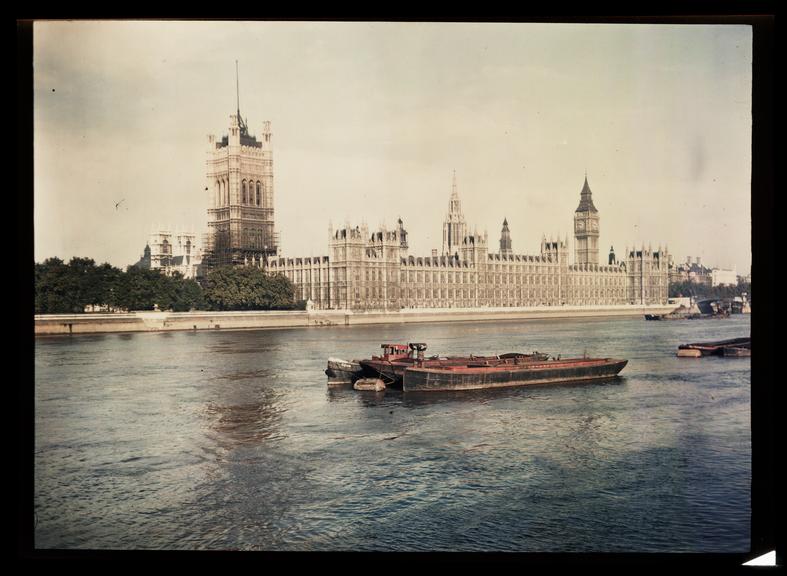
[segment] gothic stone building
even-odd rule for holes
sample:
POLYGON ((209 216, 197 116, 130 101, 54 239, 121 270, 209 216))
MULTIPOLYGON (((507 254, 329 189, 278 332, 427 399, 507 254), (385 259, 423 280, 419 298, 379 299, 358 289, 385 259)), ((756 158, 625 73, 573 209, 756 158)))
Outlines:
POLYGON ((619 262, 611 248, 607 264, 600 264, 598 244, 600 221, 586 177, 574 217, 574 263, 569 262, 568 239, 542 238, 539 254, 515 254, 507 219, 503 223, 499 252, 490 252, 487 234, 469 233, 462 213, 454 174, 448 212, 443 225, 443 254, 418 258, 408 253, 407 233, 400 218, 395 230, 381 229, 370 233, 366 226, 347 226, 329 232, 330 256, 303 258, 270 257, 267 262, 269 271, 283 273, 296 285, 297 298, 311 301, 315 309, 397 310, 404 308, 452 308, 555 306, 565 305, 586 306, 666 303, 668 295, 668 255, 666 249, 627 248, 619 262))
POLYGON ((168 275, 178 272, 186 278, 192 279, 196 277, 202 258, 200 250, 196 243, 196 235, 192 232, 159 230, 150 234, 148 242, 143 252, 143 256, 134 266, 145 269, 157 269, 168 275))
POLYGON ((263 122, 260 140, 251 134, 238 109, 237 114, 231 115, 228 133, 220 141, 213 135, 208 136, 208 144, 206 166, 206 189, 208 197, 208 234, 206 240, 204 264, 207 270, 214 266, 246 264, 262 266, 267 258, 278 253, 278 236, 274 228, 272 136, 269 121, 263 122))

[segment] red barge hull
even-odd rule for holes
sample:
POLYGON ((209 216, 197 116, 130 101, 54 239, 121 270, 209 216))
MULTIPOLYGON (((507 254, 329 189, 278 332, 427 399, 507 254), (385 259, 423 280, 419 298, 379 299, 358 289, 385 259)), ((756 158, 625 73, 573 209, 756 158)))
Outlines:
POLYGON ((546 354, 535 352, 530 354, 520 353, 509 353, 493 356, 464 356, 442 357, 436 356, 425 358, 424 352, 428 346, 424 343, 411 343, 407 344, 382 344, 383 355, 357 361, 359 369, 353 376, 353 381, 362 378, 379 378, 388 386, 400 387, 403 383, 403 379, 407 370, 415 367, 422 368, 442 368, 465 367, 469 365, 500 366, 507 366, 512 367, 535 361, 545 361, 550 357, 546 354))
POLYGON ((522 366, 474 366, 412 367, 405 369, 403 379, 403 391, 448 391, 484 389, 598 380, 614 378, 627 365, 628 360, 578 358, 563 360, 551 360, 544 362, 532 362, 522 366))

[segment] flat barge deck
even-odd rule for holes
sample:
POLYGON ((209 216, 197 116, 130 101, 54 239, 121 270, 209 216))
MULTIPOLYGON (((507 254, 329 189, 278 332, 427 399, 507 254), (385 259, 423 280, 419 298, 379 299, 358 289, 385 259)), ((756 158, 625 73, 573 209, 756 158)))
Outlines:
POLYGON ((403 391, 445 391, 482 389, 607 379, 615 377, 627 364, 628 360, 577 358, 572 359, 531 362, 518 366, 505 365, 495 366, 449 366, 429 368, 411 367, 404 372, 403 391))
POLYGON ((329 378, 328 386, 349 383, 355 383, 362 379, 378 379, 386 386, 400 387, 405 391, 444 391, 469 390, 596 380, 615 378, 629 360, 587 357, 560 359, 538 352, 526 353, 512 353, 490 356, 470 356, 425 357, 426 344, 419 343, 407 344, 382 344, 383 354, 368 359, 348 361, 331 358, 325 371, 329 378))

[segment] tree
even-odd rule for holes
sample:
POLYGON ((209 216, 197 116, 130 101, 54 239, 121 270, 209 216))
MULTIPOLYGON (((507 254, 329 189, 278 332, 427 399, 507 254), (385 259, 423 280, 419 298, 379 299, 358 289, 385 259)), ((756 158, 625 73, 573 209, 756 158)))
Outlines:
POLYGON ((224 266, 212 270, 206 278, 204 288, 205 303, 213 310, 254 310, 291 309, 295 308, 294 287, 288 279, 281 274, 269 275, 261 269, 253 267, 242 267, 224 266))
POLYGON ((124 274, 117 291, 117 298, 118 306, 130 310, 153 310, 157 302, 157 297, 160 297, 157 285, 161 275, 157 270, 142 269, 133 266, 129 266, 124 274))
POLYGON ((196 309, 201 309, 205 307, 203 291, 199 284, 193 280, 183 278, 181 274, 176 272, 171 279, 174 285, 174 289, 172 293, 171 307, 174 312, 184 312, 196 309))
POLYGON ((691 296, 697 300, 708 299, 731 299, 737 296, 741 296, 745 291, 750 299, 751 297, 751 287, 750 283, 740 283, 736 286, 726 285, 721 285, 713 287, 703 284, 693 283, 689 281, 678 282, 670 283, 669 290, 669 297, 687 297, 691 296))
POLYGON ((41 264, 36 263, 34 268, 35 290, 35 312, 40 314, 71 313, 75 311, 75 302, 71 284, 70 271, 67 265, 58 258, 51 258, 46 260, 41 264))
POLYGON ((54 313, 83 313, 87 305, 106 306, 111 309, 120 308, 131 310, 152 310, 157 306, 163 310, 187 311, 205 306, 201 287, 194 280, 186 280, 179 272, 170 277, 157 270, 142 269, 130 265, 125 272, 106 263, 96 267, 94 260, 87 258, 72 258, 68 264, 57 258, 50 258, 41 263, 34 263, 35 297, 35 313, 41 314, 54 313))

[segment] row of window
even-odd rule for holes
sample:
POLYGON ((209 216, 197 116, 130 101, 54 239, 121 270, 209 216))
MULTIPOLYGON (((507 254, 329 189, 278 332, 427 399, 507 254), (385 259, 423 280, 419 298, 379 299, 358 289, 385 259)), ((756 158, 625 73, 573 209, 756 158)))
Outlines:
MULTIPOLYGON (((262 206, 263 200, 264 187, 261 181, 248 181, 244 179, 241 184, 241 201, 242 205, 262 206)), ((229 181, 222 179, 215 182, 216 206, 226 206, 230 204, 229 181)))
MULTIPOLYGON (((172 246, 168 240, 164 238, 160 245, 160 254, 172 254, 172 246)), ((184 246, 185 254, 191 254, 191 241, 187 240, 184 246)))
MULTIPOLYGON (((512 276, 489 275, 486 281, 473 276, 468 277, 467 273, 446 274, 415 272, 400 272, 400 280, 401 284, 430 282, 436 284, 457 283, 471 284, 476 285, 490 283, 494 285, 545 285, 558 286, 558 276, 550 275, 522 276, 518 275, 512 276)), ((599 288, 614 289, 624 289, 627 285, 626 278, 573 278, 569 277, 566 288, 575 290, 599 288)), ((365 270, 364 280, 373 282, 385 281, 385 274, 383 270, 373 270, 365 270)), ((335 281, 346 281, 346 270, 338 269, 333 274, 335 281)), ((289 271, 299 282, 302 277, 301 270, 289 271)), ((355 275, 355 281, 359 283, 360 277, 355 275)), ((320 273, 315 270, 318 279, 320 273)), ((302 272, 309 273, 310 269, 302 272)))

